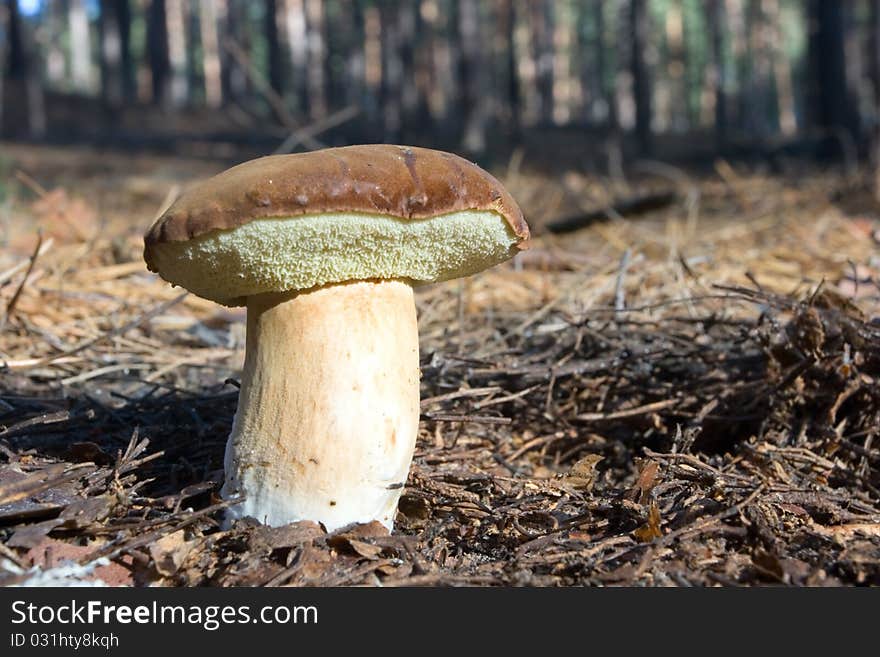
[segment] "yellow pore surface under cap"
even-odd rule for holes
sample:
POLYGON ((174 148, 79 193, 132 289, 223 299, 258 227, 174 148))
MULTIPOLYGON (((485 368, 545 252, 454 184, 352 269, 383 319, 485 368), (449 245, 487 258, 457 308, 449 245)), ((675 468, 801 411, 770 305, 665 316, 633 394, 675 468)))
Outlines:
POLYGON ((506 220, 495 211, 462 211, 424 219, 401 219, 389 216, 354 213, 326 213, 293 217, 257 219, 235 229, 218 231, 187 241, 153 244, 154 265, 165 280, 188 289, 200 296, 227 305, 244 305, 246 297, 256 294, 310 289, 317 286, 348 281, 376 279, 403 279, 416 285, 467 276, 506 260, 514 254, 517 239, 506 220))

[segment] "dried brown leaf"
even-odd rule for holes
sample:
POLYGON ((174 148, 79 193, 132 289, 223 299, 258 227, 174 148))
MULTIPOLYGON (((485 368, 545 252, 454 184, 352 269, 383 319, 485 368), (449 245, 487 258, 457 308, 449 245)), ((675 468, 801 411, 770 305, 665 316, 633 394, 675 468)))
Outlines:
POLYGON ((651 493, 657 481, 659 470, 659 462, 652 460, 648 460, 642 467, 639 473, 638 478, 636 483, 629 493, 629 497, 643 505, 647 504, 650 499, 651 493))
POLYGON ((648 522, 636 529, 633 533, 634 537, 641 542, 651 542, 656 538, 660 538, 663 536, 661 528, 661 516, 659 508, 655 502, 651 501, 648 512, 648 522))
POLYGON ((603 457, 597 454, 588 454, 575 462, 568 473, 567 472, 562 481, 563 486, 574 490, 587 492, 592 489, 596 479, 596 467, 603 457))
POLYGON ((171 577, 179 570, 195 545, 197 541, 187 541, 183 530, 179 530, 170 534, 163 536, 151 544, 148 549, 157 572, 164 577, 171 577))

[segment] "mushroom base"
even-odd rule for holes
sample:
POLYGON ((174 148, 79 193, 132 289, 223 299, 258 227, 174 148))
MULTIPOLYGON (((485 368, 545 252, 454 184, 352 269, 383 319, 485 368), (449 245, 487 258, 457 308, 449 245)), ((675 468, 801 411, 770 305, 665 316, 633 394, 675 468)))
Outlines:
POLYGON ((221 494, 226 499, 243 494, 246 500, 228 509, 227 520, 249 515, 273 527, 299 520, 318 520, 330 531, 350 523, 378 521, 391 530, 398 502, 412 460, 418 428, 419 412, 419 374, 417 322, 412 287, 399 281, 341 283, 301 294, 263 294, 248 299, 247 348, 238 407, 225 455, 226 478, 221 494))

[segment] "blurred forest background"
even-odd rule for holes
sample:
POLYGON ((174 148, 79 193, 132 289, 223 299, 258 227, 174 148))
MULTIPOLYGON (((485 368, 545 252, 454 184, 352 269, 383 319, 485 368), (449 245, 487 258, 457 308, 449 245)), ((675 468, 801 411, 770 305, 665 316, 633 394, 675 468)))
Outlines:
POLYGON ((870 157, 880 122, 880 1, 792 0, 187 0, 0 0, 0 124, 4 138, 178 149, 209 155, 284 152, 326 144, 387 141, 453 148, 481 158, 507 154, 517 144, 548 160, 593 153, 605 164, 628 156, 675 158, 766 156, 785 148, 808 156, 870 157))

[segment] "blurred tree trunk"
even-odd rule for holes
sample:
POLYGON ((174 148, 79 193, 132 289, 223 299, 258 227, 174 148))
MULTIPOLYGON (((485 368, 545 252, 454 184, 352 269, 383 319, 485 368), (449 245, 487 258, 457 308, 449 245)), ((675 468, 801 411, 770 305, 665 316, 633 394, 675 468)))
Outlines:
POLYGON ((870 77, 872 84, 873 108, 874 113, 873 120, 875 126, 880 130, 880 0, 870 0, 870 12, 869 35, 868 46, 869 50, 868 61, 868 68, 870 77))
MULTIPOLYGON (((67 68, 67 58, 65 46, 66 22, 68 9, 65 2, 59 2, 51 3, 45 10, 45 24, 46 34, 44 38, 46 80, 50 88, 62 88, 66 86, 69 79, 69 74, 67 68)), ((0 29, 0 44, 5 43, 5 39, 0 29)))
POLYGON ((198 95, 200 91, 204 89, 204 77, 200 69, 202 62, 198 56, 203 49, 200 30, 200 14, 198 3, 188 1, 185 6, 186 10, 184 33, 186 48, 186 80, 190 95, 190 103, 198 98, 199 102, 204 102, 204 98, 198 95))
POLYGON ((528 2, 532 32, 533 57, 539 102, 539 119, 545 123, 552 123, 554 111, 553 102, 553 89, 554 85, 553 72, 554 47, 553 42, 553 2, 528 2))
POLYGON ((130 48, 130 28, 131 14, 128 0, 101 0, 99 18, 101 93, 103 102, 110 108, 118 109, 121 105, 133 99, 135 92, 134 78, 130 48))
POLYGON ((347 28, 349 36, 345 59, 345 79, 343 101, 345 105, 356 105, 360 106, 364 104, 365 66, 364 41, 364 16, 363 7, 361 1, 355 1, 350 12, 342 12, 344 17, 348 21, 347 28))
POLYGON ((284 93, 283 72, 281 60, 281 50, 278 29, 278 5, 277 0, 265 0, 265 6, 264 25, 266 41, 266 52, 268 75, 269 82, 272 89, 282 97, 284 93))
POLYGON ((847 99, 850 121, 850 132, 856 136, 860 156, 868 155, 866 147, 869 141, 870 133, 867 129, 862 112, 863 104, 871 103, 871 95, 867 91, 867 66, 864 50, 864 22, 860 8, 856 3, 844 3, 843 16, 844 69, 846 74, 847 99))
POLYGON ((682 37, 681 54, 682 76, 682 99, 685 114, 683 119, 685 130, 694 130, 700 126, 700 110, 699 103, 693 102, 693 87, 700 84, 701 75, 705 72, 705 62, 704 46, 696 46, 691 40, 691 32, 694 28, 690 2, 686 0, 680 0, 682 37))
POLYGON ((220 66, 221 95, 225 104, 235 101, 233 89, 236 85, 233 80, 239 73, 237 64, 226 44, 227 40, 234 36, 229 22, 235 19, 230 17, 234 13, 234 6, 235 0, 219 0, 217 17, 218 23, 217 35, 220 66))
POLYGON ((770 52, 771 46, 769 36, 768 18, 765 12, 766 6, 764 0, 748 0, 745 15, 747 35, 746 44, 747 71, 744 114, 746 131, 753 137, 766 137, 774 132, 771 121, 775 117, 776 107, 773 97, 772 58, 770 52))
POLYGON ((870 8, 868 67, 872 85, 872 107, 873 111, 872 122, 873 133, 872 135, 871 156, 874 169, 874 198, 880 204, 880 0, 870 0, 870 8))
POLYGON ((808 106, 814 110, 812 123, 824 131, 842 132, 855 141, 858 135, 858 117, 855 107, 853 90, 849 87, 846 67, 845 44, 848 37, 845 16, 848 4, 832 0, 809 0, 809 60, 810 70, 809 101, 808 106))
POLYGON ((295 98, 295 105, 298 111, 304 114, 308 112, 310 103, 309 94, 308 72, 309 54, 306 24, 305 0, 284 0, 284 40, 289 51, 290 60, 291 80, 289 86, 295 98))
POLYGON ((764 0, 764 4, 769 36, 769 48, 772 61, 773 77, 776 94, 776 113, 778 117, 778 129, 784 135, 793 136, 797 129, 791 65, 783 49, 783 34, 779 0, 764 0))
POLYGON ((8 43, 9 27, 10 20, 9 19, 8 6, 4 3, 0 3, 0 45, 0 78, 0 137, 5 133, 4 122, 4 84, 6 76, 6 68, 8 47, 5 45, 8 43))
POLYGON ((24 42, 22 20, 19 12, 17 0, 6 0, 6 9, 5 14, 8 27, 8 43, 6 61, 6 76, 12 80, 23 80, 27 73, 27 54, 24 42))
POLYGON ((488 94, 486 90, 485 71, 480 24, 479 8, 477 0, 458 0, 457 15, 460 47, 458 63, 459 73, 459 115, 462 128, 460 142, 465 151, 474 154, 483 153, 486 147, 486 101, 488 94))
POLYGON ((681 0, 676 0, 669 5, 665 18, 665 32, 667 52, 667 59, 665 68, 667 89, 665 107, 658 107, 656 111, 658 118, 660 130, 667 129, 676 132, 682 132, 686 131, 689 115, 689 105, 687 101, 688 88, 685 74, 687 69, 684 41, 684 28, 683 9, 681 0))
POLYGON ((199 25, 202 50, 202 67, 204 78, 205 101, 208 107, 217 109, 223 102, 223 92, 218 34, 218 24, 217 3, 213 0, 201 0, 199 7, 199 25))
MULTIPOLYGON (((619 134, 620 128, 619 110, 616 89, 616 83, 617 75, 616 71, 609 71, 608 52, 609 45, 606 40, 606 34, 608 27, 605 15, 605 5, 604 0, 596 0, 593 13, 596 26, 595 56, 600 92, 606 103, 606 110, 607 124, 612 134, 619 134)), ((611 34, 617 35, 618 20, 612 20, 611 34)), ((618 40, 613 39, 614 47, 619 54, 620 50, 616 45, 618 40)))
POLYGON ((415 2, 401 2, 398 14, 400 41, 399 54, 402 80, 401 89, 401 120, 404 136, 416 133, 415 125, 419 100, 419 88, 416 83, 416 58, 415 54, 417 46, 420 42, 421 30, 421 21, 417 16, 419 9, 415 2))
POLYGON ((414 28, 419 37, 414 49, 414 83, 416 90, 416 103, 414 121, 414 127, 420 135, 431 129, 431 115, 429 97, 432 91, 434 40, 434 34, 430 24, 425 19, 421 10, 421 3, 417 3, 414 13, 414 28))
POLYGON ((346 57, 350 55, 351 22, 347 15, 353 12, 346 8, 355 3, 351 2, 342 4, 332 3, 324 3, 321 36, 323 44, 324 54, 322 58, 323 70, 324 94, 327 114, 344 106, 345 88, 345 72, 342 63, 346 57))
POLYGON ((22 98, 24 102, 16 101, 15 106, 17 115, 10 118, 17 124, 20 120, 30 137, 39 138, 45 135, 47 128, 39 55, 26 21, 20 15, 17 0, 6 0, 6 11, 9 41, 6 66, 7 78, 11 83, 12 88, 7 90, 8 98, 22 98))
POLYGON ((74 88, 81 92, 90 92, 93 87, 91 61, 91 43, 89 25, 86 4, 86 0, 69 0, 68 9, 68 18, 71 60, 71 78, 74 88))
POLYGON ((521 104, 517 52, 515 37, 517 19, 516 4, 513 0, 501 0, 499 10, 499 34, 502 44, 502 54, 504 58, 503 74, 505 82, 504 96, 508 115, 508 127, 514 140, 518 141, 521 136, 521 104))
POLYGON ((100 54, 99 59, 99 67, 101 83, 101 97, 107 109, 117 110, 122 104, 121 55, 120 37, 116 18, 116 9, 114 0, 101 0, 98 19, 98 27, 100 54))
POLYGON ((383 131, 383 114, 381 105, 383 80, 383 51, 382 42, 384 36, 382 18, 379 7, 365 4, 362 11, 363 25, 364 82, 364 111, 370 135, 383 131))
POLYGON ((170 98, 169 89, 170 63, 168 47, 167 16, 165 0, 151 0, 148 11, 147 24, 147 46, 151 77, 152 100, 155 105, 166 105, 170 98))
POLYGON ((400 27, 398 17, 399 5, 395 3, 380 3, 379 12, 381 28, 381 81, 379 93, 379 110, 383 118, 384 141, 395 143, 400 142, 401 120, 401 80, 402 74, 399 55, 400 45, 400 27))
POLYGON ((590 123, 595 121, 600 101, 601 92, 599 80, 598 62, 590 55, 593 43, 598 37, 597 27, 595 19, 595 6, 598 0, 591 0, 578 6, 575 19, 576 31, 575 49, 577 64, 576 74, 580 91, 579 98, 579 110, 583 121, 590 123))
POLYGON ((168 44, 168 54, 171 67, 170 86, 171 101, 174 106, 179 107, 186 105, 190 99, 190 93, 187 66, 186 21, 190 3, 185 0, 166 0, 168 44))
POLYGON ((307 70, 309 106, 309 116, 314 121, 327 116, 326 62, 327 46, 325 36, 325 17, 323 0, 306 0, 306 22, 309 59, 310 65, 307 70))
POLYGON ((646 58, 646 51, 649 41, 649 20, 647 8, 647 0, 631 0, 630 13, 631 56, 630 61, 635 107, 635 132, 639 150, 641 155, 648 156, 652 154, 653 147, 651 130, 652 112, 652 90, 646 58))
POLYGON ((574 6, 565 7, 560 4, 555 5, 561 12, 558 20, 551 16, 553 27, 551 37, 553 76, 553 86, 552 90, 553 104, 552 123, 557 124, 566 124, 571 121, 572 99, 575 84, 572 72, 572 58, 571 54, 576 22, 567 20, 566 13, 574 11, 574 6))
POLYGON ((706 18, 710 35, 710 50, 709 79, 714 97, 714 125, 716 145, 717 150, 723 149, 727 141, 728 125, 726 88, 727 84, 724 58, 725 10, 724 0, 707 0, 705 7, 707 14, 706 18))
POLYGON ((123 101, 128 102, 133 101, 136 95, 136 84, 134 66, 131 49, 131 24, 132 16, 129 0, 117 0, 116 20, 118 25, 121 53, 121 66, 123 101))
POLYGON ((729 114, 728 119, 728 124, 731 128, 735 127, 738 132, 743 132, 746 128, 746 118, 748 106, 747 91, 749 76, 748 53, 748 33, 745 9, 743 5, 744 0, 735 1, 725 0, 725 31, 729 39, 733 65, 731 69, 732 78, 731 83, 731 96, 728 103, 729 114))
POLYGON ((221 84, 223 98, 227 101, 238 102, 245 98, 248 90, 248 77, 241 64, 231 55, 230 50, 225 44, 230 42, 235 44, 247 55, 250 51, 249 34, 247 29, 246 12, 246 7, 243 0, 225 0, 225 13, 221 20, 220 41, 221 63, 221 84))

